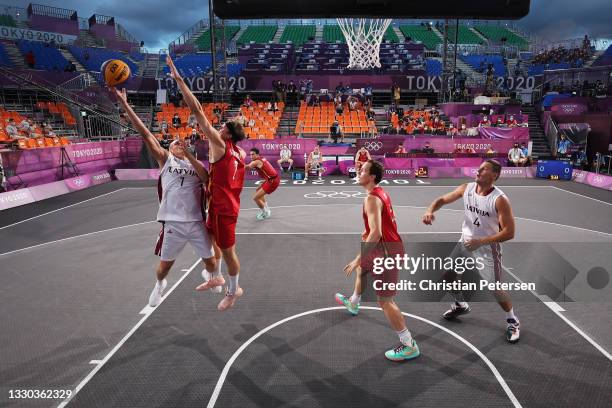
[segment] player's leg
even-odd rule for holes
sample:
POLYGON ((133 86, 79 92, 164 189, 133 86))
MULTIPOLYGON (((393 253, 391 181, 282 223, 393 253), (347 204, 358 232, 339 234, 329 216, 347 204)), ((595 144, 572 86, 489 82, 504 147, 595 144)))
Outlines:
POLYGON ((308 180, 308 176, 312 166, 312 163, 307 161, 305 164, 305 176, 304 180, 308 180))
POLYGON ((277 159, 277 163, 281 172, 283 172, 283 167, 282 165, 285 161, 285 159, 279 159, 278 161, 277 159))
MULTIPOLYGON (((490 283, 502 282, 502 253, 500 243, 494 243, 480 247, 476 252, 478 256, 483 258, 485 267, 480 270, 480 277, 490 283)), ((506 291, 500 290, 498 291, 493 291, 493 294, 505 313, 507 327, 506 328, 506 337, 508 342, 515 343, 519 341, 520 337, 520 322, 518 318, 514 313, 513 304, 509 294, 506 291)))
POLYGON ((280 183, 280 177, 275 177, 262 185, 262 189, 264 193, 261 199, 263 203, 263 218, 265 219, 270 218, 271 214, 271 210, 268 205, 268 203, 266 199, 266 195, 272 194, 279 187, 280 183))
POLYGON ((157 306, 161 301, 165 289, 167 285, 166 277, 175 261, 176 258, 187 243, 187 239, 182 228, 182 223, 165 222, 163 229, 163 233, 160 235, 161 243, 160 261, 156 270, 156 283, 149 297, 149 305, 153 307, 157 306))
POLYGON ((269 181, 265 181, 262 185, 257 188, 255 193, 253 197, 253 199, 256 204, 260 209, 260 210, 256 215, 256 219, 260 220, 264 219, 265 208, 266 204, 265 201, 265 197, 264 199, 266 193, 264 187, 268 182, 269 181))
POLYGON ((355 271, 356 275, 353 294, 348 298, 340 293, 336 293, 335 299, 338 304, 342 305, 353 315, 357 315, 361 299, 367 280, 367 272, 364 272, 362 268, 358 267, 355 271))
MULTIPOLYGON (((450 308, 443 313, 443 317, 448 320, 451 320, 461 315, 470 313, 471 309, 464 297, 461 290, 449 292, 454 301, 450 308)), ((462 241, 459 241, 454 248, 449 257, 454 260, 460 257, 471 257, 471 254, 466 250, 462 241)), ((453 270, 447 270, 443 276, 443 280, 451 283, 455 281, 461 282, 463 275, 462 273, 458 273, 453 270)))
POLYGON ((400 361, 412 359, 417 357, 421 354, 419 348, 411 333, 406 325, 405 318, 392 296, 382 296, 378 295, 378 303, 394 331, 397 333, 400 343, 399 345, 385 352, 385 357, 390 360, 395 361, 400 361))
POLYGON ((205 283, 197 287, 196 290, 205 290, 209 289, 216 293, 221 293, 225 281, 220 273, 220 259, 216 256, 212 240, 207 230, 202 222, 193 222, 189 241, 195 252, 201 257, 205 267, 202 273, 205 283))
POLYGON ((293 162, 294 163, 293 159, 290 158, 288 159, 287 160, 289 164, 288 172, 289 170, 290 172, 293 166, 293 162))
POLYGON ((235 249, 235 231, 237 220, 237 216, 217 216, 217 229, 216 240, 222 253, 222 257, 227 267, 227 271, 229 276, 229 283, 224 297, 218 305, 218 310, 226 310, 233 307, 238 298, 243 295, 243 289, 239 286, 240 262, 235 249))

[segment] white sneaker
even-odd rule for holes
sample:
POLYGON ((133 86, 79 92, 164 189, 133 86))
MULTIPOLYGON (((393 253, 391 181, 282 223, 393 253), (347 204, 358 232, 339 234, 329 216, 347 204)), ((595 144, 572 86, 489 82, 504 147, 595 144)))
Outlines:
POLYGON ((155 307, 161 302, 163 295, 163 293, 167 285, 167 282, 165 278, 162 282, 158 281, 157 282, 149 298, 149 306, 154 307, 155 307))
MULTIPOLYGON (((203 270, 202 271, 202 276, 206 283, 212 279, 212 274, 205 269, 203 270)), ((223 287, 221 284, 220 286, 216 286, 211 288, 210 291, 214 293, 221 293, 223 288, 223 287)))
POLYGON ((267 208, 269 209, 264 210, 264 218, 269 218, 271 215, 271 209, 267 208))

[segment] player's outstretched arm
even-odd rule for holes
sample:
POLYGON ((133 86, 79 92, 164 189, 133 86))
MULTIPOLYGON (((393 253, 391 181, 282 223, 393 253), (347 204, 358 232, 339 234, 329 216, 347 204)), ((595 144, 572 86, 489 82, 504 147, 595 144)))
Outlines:
POLYGON ((257 159, 253 160, 248 164, 244 166, 250 169, 256 168, 260 168, 263 166, 263 162, 261 160, 257 159))
POLYGON ((168 54, 166 61, 169 68, 171 77, 175 79, 180 90, 183 96, 183 99, 190 109, 202 129, 208 138, 209 142, 217 145, 224 146, 224 143, 219 133, 212 125, 207 118, 200 103, 184 81, 173 62, 172 58, 168 54))
POLYGON ((129 120, 142 137, 149 150, 161 168, 164 164, 168 156, 168 152, 162 148, 158 141, 144 124, 138 115, 134 111, 127 101, 126 89, 119 90, 113 87, 111 90, 115 95, 119 103, 127 115, 129 120))
POLYGON ((422 218, 422 222, 427 225, 431 225, 435 219, 434 213, 444 206, 454 202, 461 198, 463 195, 468 184, 462 184, 453 191, 437 198, 430 204, 422 218))
POLYGON ((202 163, 198 160, 196 158, 186 147, 184 140, 177 141, 182 145, 186 159, 190 162, 197 174, 202 183, 208 183, 208 176, 209 176, 208 172, 202 163))

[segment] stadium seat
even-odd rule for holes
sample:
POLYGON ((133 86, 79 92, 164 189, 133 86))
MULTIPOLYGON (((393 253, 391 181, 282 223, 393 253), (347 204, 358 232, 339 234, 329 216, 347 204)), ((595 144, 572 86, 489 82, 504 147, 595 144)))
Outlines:
POLYGON ((47 43, 38 42, 23 40, 17 41, 17 45, 24 57, 28 52, 32 51, 35 58, 35 62, 34 69, 52 71, 62 71, 62 73, 69 63, 57 48, 47 43))
POLYGON ((243 44, 256 43, 263 44, 272 41, 279 27, 275 25, 273 26, 249 26, 236 41, 239 45, 243 44))
MULTIPOLYGON (((210 29, 207 29, 194 42, 198 49, 202 51, 210 51, 210 29)), ((236 34, 240 30, 240 26, 225 26, 225 39, 229 42, 236 34)), ((220 28, 215 28, 215 38, 220 39, 223 33, 220 28)))
POLYGON ((474 28, 484 36, 490 40, 496 43, 501 43, 504 38, 507 45, 515 45, 522 49, 527 49, 529 45, 527 41, 523 38, 511 31, 505 27, 489 25, 475 25, 474 28))
POLYGON ((432 31, 431 31, 426 27, 418 25, 403 25, 399 27, 404 36, 408 39, 409 38, 414 42, 418 41, 423 43, 425 47, 431 50, 435 50, 438 45, 442 43, 442 39, 432 31))
POLYGON ((13 64, 4 46, 4 44, 0 43, 0 66, 6 66, 11 67, 13 64))
POLYGON ((281 43, 286 43, 291 42, 297 46, 301 46, 308 41, 315 38, 316 31, 316 27, 313 25, 287 25, 285 28, 280 40, 281 43))
POLYGON ((72 55, 87 69, 94 72, 99 72, 102 64, 106 61, 112 59, 118 59, 124 61, 130 68, 132 75, 138 75, 138 66, 123 53, 118 51, 108 49, 87 47, 69 46, 68 48, 72 55), (88 53, 89 58, 86 57, 88 53))

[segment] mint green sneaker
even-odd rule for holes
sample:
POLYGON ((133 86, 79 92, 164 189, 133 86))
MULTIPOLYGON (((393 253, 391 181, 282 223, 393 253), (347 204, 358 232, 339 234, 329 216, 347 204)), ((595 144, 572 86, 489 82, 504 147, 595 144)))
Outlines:
POLYGON ((261 210, 257 213, 256 218, 258 220, 262 220, 265 218, 265 214, 264 211, 261 210))
POLYGON ((389 350, 384 354, 386 358, 392 361, 398 361, 409 360, 417 357, 421 354, 419 348, 413 338, 412 342, 412 346, 406 346, 402 344, 393 349, 389 350))
POLYGON ((350 300, 350 299, 339 293, 335 294, 335 299, 338 304, 344 306, 348 311, 350 313, 355 316, 358 314, 359 304, 353 304, 350 300))

